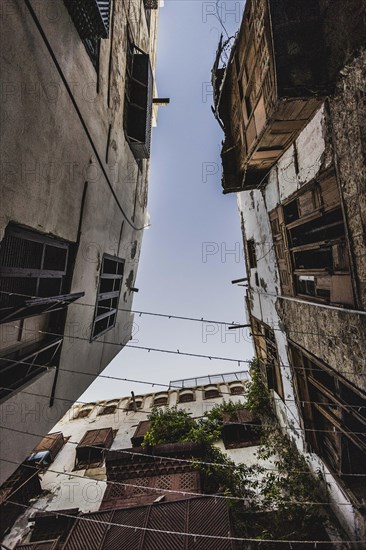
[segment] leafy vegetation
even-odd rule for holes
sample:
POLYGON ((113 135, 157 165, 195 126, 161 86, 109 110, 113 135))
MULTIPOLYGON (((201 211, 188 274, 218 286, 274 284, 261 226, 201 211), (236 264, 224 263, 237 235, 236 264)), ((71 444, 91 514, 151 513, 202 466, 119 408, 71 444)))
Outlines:
POLYGON ((248 514, 252 514, 250 536, 261 538, 280 538, 284 540, 296 537, 306 540, 307 535, 313 528, 322 529, 321 507, 319 503, 327 501, 326 484, 311 473, 307 462, 303 455, 299 453, 294 442, 281 431, 272 408, 271 396, 262 378, 259 361, 255 358, 251 363, 251 379, 245 401, 237 402, 228 401, 215 406, 200 419, 193 419, 187 412, 176 407, 154 409, 149 418, 152 425, 143 442, 143 446, 151 446, 165 443, 196 442, 203 445, 202 459, 193 459, 193 467, 200 471, 204 489, 206 493, 238 497, 243 500, 233 499, 232 504, 238 536, 244 533, 248 536, 248 514), (220 439, 223 420, 226 413, 231 414, 231 420, 235 420, 235 413, 244 408, 251 410, 261 424, 261 433, 260 446, 257 452, 258 463, 251 466, 235 463, 214 444, 220 439), (269 461, 270 467, 265 468, 259 464, 264 460, 269 461), (272 516, 269 533, 268 514, 272 516))

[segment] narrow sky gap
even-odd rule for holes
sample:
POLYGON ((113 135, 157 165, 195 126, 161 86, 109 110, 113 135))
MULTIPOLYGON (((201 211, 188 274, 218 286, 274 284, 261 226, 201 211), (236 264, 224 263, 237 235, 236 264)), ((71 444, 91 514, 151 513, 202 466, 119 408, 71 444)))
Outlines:
MULTIPOLYGON (((221 32, 225 33, 218 20, 212 13, 214 3, 197 0, 167 0, 160 13, 156 78, 159 96, 171 98, 170 106, 160 108, 158 126, 153 131, 148 207, 151 218, 151 227, 145 232, 136 284, 140 291, 135 296, 133 308, 143 310, 244 323, 244 293, 242 288, 231 284, 231 280, 245 276, 241 233, 235 195, 222 196, 220 151, 223 134, 211 111, 212 98, 210 86, 211 70, 221 32), (215 174, 205 176, 206 163, 215 174)), ((252 357, 253 350, 247 330, 229 331, 225 327, 135 315, 135 323, 132 343, 147 346, 182 350, 197 353, 247 359, 252 357)), ((131 377, 138 371, 140 379, 157 380, 166 383, 175 379, 239 370, 243 367, 233 368, 233 363, 215 362, 209 360, 149 353, 139 350, 125 348, 103 372, 109 375, 131 377)), ((136 394, 152 390, 150 386, 97 379, 79 399, 89 401, 127 395, 133 390, 136 394)), ((230 37, 239 29, 244 3, 232 0, 221 3, 220 15, 230 37)))

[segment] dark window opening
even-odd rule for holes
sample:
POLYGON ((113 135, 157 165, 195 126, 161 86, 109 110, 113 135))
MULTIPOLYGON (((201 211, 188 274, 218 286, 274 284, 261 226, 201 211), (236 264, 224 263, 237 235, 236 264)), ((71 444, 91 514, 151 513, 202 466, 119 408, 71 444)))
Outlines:
POLYGON ((79 410, 77 414, 74 418, 74 419, 78 419, 85 418, 89 416, 92 410, 91 408, 85 408, 87 409, 83 409, 79 410))
POLYGON ((104 461, 105 450, 109 449, 113 442, 116 433, 110 428, 105 428, 103 429, 98 429, 87 431, 79 443, 76 448, 76 458, 75 469, 82 469, 90 467, 99 467, 104 461))
POLYGON ((117 408, 117 404, 112 404, 110 405, 102 406, 101 410, 99 411, 98 416, 105 415, 113 414, 116 412, 117 408))
POLYGON ((299 215, 298 202, 297 200, 294 200, 283 207, 285 221, 288 225, 289 224, 299 219, 299 215))
POLYGON ((250 268, 256 268, 257 266, 256 250, 255 245, 255 240, 251 239, 247 241, 248 259, 250 268))
POLYGON ((150 428, 150 420, 140 421, 139 423, 132 438, 131 437, 131 442, 133 447, 140 447, 142 444, 144 437, 149 430, 150 428))
POLYGON ((342 212, 340 208, 326 213, 322 216, 289 230, 289 235, 292 247, 303 245, 316 243, 320 241, 327 241, 339 238, 344 236, 344 225, 342 212))
POLYGON ((324 247, 296 252, 293 253, 294 263, 295 269, 310 269, 308 270, 325 269, 331 272, 333 269, 333 259, 332 248, 328 246, 324 247))
POLYGON ((105 254, 102 261, 102 266, 99 281, 99 285, 92 331, 91 339, 97 338, 115 326, 116 321, 124 270, 124 260, 116 257, 109 256, 105 254))

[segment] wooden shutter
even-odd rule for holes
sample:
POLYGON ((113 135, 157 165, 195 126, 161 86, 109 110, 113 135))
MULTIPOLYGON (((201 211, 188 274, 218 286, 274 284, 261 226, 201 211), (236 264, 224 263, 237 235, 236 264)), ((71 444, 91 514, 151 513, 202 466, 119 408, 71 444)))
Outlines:
POLYGON ((293 295, 293 284, 290 263, 290 258, 288 252, 286 230, 284 222, 282 205, 268 213, 269 214, 274 243, 282 291, 284 295, 293 295))
POLYGON ((33 453, 36 453, 45 451, 49 451, 51 455, 52 461, 53 461, 58 453, 64 445, 65 441, 62 432, 55 433, 49 434, 41 440, 39 444, 33 449, 33 453))

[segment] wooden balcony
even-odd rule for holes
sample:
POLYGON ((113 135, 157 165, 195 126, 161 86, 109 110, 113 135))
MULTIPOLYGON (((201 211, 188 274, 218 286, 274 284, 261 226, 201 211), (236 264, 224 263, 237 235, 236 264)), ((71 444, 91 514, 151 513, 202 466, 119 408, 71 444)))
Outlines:
MULTIPOLYGON (((269 171, 293 142, 315 113, 326 96, 331 93, 339 71, 346 61, 345 51, 340 55, 341 47, 346 35, 334 28, 335 20, 328 2, 323 0, 247 0, 240 30, 233 47, 225 70, 219 68, 220 46, 213 72, 215 114, 226 133, 222 151, 223 177, 222 185, 225 193, 260 187, 269 171)), ((349 16, 349 25, 345 16, 341 23, 349 27, 346 47, 348 56, 363 40, 354 17, 349 16)))

